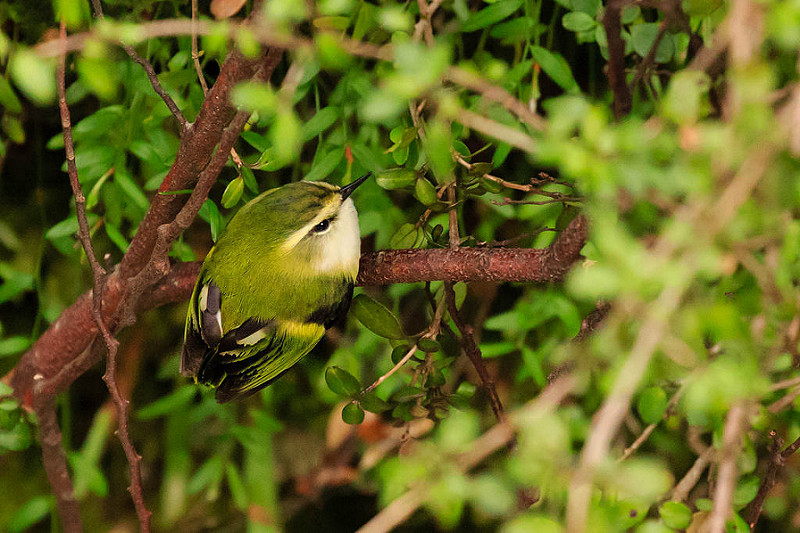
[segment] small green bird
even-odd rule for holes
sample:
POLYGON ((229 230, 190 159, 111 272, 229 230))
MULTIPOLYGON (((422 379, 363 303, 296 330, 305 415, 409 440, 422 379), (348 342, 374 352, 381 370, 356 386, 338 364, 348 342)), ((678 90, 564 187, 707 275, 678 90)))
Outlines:
POLYGON ((341 320, 349 308, 359 265, 360 235, 357 213, 349 195, 371 175, 367 174, 342 188, 327 183, 300 181, 267 191, 248 203, 232 218, 203 263, 189 304, 180 367, 181 373, 216 389, 215 399, 221 403, 251 395, 270 384, 294 365, 318 343, 327 329, 341 320))

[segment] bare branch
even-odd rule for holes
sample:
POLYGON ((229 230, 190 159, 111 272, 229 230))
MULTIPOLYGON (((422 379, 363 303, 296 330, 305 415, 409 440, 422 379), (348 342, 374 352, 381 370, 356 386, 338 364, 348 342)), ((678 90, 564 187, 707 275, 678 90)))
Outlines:
POLYGON ((691 490, 695 487, 706 468, 715 457, 716 451, 713 447, 708 446, 697 458, 691 467, 680 481, 676 484, 669 500, 681 502, 687 499, 691 490))
MULTIPOLYGON (((122 47, 132 60, 143 67, 150 82, 155 92, 162 100, 173 115, 179 122, 182 134, 186 132, 191 126, 173 100, 164 89, 159 80, 150 62, 140 56, 132 46, 123 43, 122 47)), ((102 20, 105 18, 100 0, 92 0, 92 4, 96 19, 102 20)))
POLYGON ((713 499, 714 503, 712 511, 707 524, 707 532, 712 533, 724 533, 726 520, 732 515, 733 496, 738 475, 736 464, 736 460, 740 452, 741 444, 741 439, 748 426, 747 419, 747 410, 744 404, 738 403, 731 407, 726 418, 725 426, 723 432, 723 446, 720 452, 720 460, 716 486, 713 499))
POLYGON ((205 96, 208 91, 208 86, 203 73, 199 58, 197 27, 198 7, 197 0, 191 0, 192 21, 191 42, 191 52, 192 58, 197 75, 205 96))
POLYGON ((446 282, 444 286, 445 294, 449 313, 461 335, 461 342, 463 350, 472 363, 481 380, 483 386, 486 390, 489 396, 491 408, 498 422, 502 422, 506 419, 503 407, 496 390, 494 380, 488 371, 484 363, 481 352, 474 339, 472 328, 463 322, 456 307, 455 294, 451 283, 446 282))
MULTIPOLYGON (((572 390, 576 383, 575 379, 569 375, 557 379, 547 386, 537 398, 529 402, 510 416, 511 420, 496 424, 473 442, 471 448, 456 457, 454 461, 460 471, 466 472, 474 468, 494 453, 512 442, 516 434, 513 425, 521 419, 529 420, 533 417, 545 415, 555 409, 572 390)), ((391 503, 360 528, 356 533, 382 533, 390 531, 407 520, 427 499, 430 487, 426 484, 419 484, 391 503)))
MULTIPOLYGON (((98 262, 93 250, 86 213, 86 201, 81 188, 76 165, 69 108, 66 102, 65 68, 66 52, 59 58, 57 87, 58 85, 59 104, 64 140, 68 173, 76 205, 76 213, 79 228, 78 235, 92 269, 93 277, 93 292, 92 315, 106 345, 108 358, 104 379, 114 400, 119 422, 118 436, 129 462, 131 477, 130 491, 139 520, 141 531, 148 532, 150 528, 150 512, 145 505, 141 481, 141 458, 135 450, 128 433, 127 400, 123 398, 116 384, 116 359, 119 343, 113 336, 102 316, 103 288, 105 280, 105 272, 98 262)), ((66 23, 62 20, 60 28, 61 41, 66 39, 66 23)))

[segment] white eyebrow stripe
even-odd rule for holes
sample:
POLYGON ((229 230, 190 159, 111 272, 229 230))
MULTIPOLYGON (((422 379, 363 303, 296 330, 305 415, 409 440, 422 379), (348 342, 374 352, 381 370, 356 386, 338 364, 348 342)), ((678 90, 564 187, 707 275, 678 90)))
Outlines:
POLYGON ((324 209, 310 222, 300 229, 294 232, 285 242, 282 247, 286 253, 295 247, 311 230, 315 226, 322 221, 332 216, 337 212, 338 208, 333 210, 324 209))

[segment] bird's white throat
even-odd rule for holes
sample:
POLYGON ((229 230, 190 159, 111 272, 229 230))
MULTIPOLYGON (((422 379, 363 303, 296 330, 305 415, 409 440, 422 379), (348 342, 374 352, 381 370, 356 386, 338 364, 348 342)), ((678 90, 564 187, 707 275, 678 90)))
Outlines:
POLYGON ((318 259, 314 263, 319 273, 329 273, 348 272, 357 273, 360 254, 360 231, 357 213, 352 200, 348 198, 343 203, 339 210, 338 216, 333 220, 329 231, 319 237, 321 242, 318 248, 318 259))

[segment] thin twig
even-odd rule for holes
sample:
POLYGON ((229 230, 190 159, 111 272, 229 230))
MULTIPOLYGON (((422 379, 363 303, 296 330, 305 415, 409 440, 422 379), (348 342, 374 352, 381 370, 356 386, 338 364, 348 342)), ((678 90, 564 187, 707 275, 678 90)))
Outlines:
POLYGON ((647 54, 639 64, 634 74, 633 80, 630 85, 629 92, 634 92, 637 86, 644 76, 655 63, 655 60, 658 48, 666 34, 668 26, 665 19, 660 25, 655 38, 647 54))
MULTIPOLYGON (((131 59, 143 67, 150 82, 154 90, 162 100, 173 115, 178 120, 182 134, 189 130, 191 126, 171 97, 162 86, 150 62, 140 56, 133 47, 125 43, 121 43, 122 47, 131 59)), ((102 20, 105 18, 100 0, 92 0, 93 10, 97 19, 102 20)))
POLYGON ((567 513, 567 532, 574 533, 585 531, 595 469, 607 454, 610 443, 628 410, 631 399, 667 327, 666 317, 678 306, 684 291, 667 287, 653 304, 640 329, 639 334, 629 356, 620 370, 613 388, 593 420, 591 432, 581 453, 578 467, 572 477, 570 488, 567 513))
POLYGON ((712 533, 724 533, 726 521, 732 513, 733 497, 738 476, 736 463, 741 447, 741 439, 747 427, 747 410, 744 404, 738 403, 732 406, 727 415, 723 435, 723 444, 720 453, 720 459, 716 485, 713 498, 714 502, 713 508, 707 524, 707 532, 712 533))
MULTIPOLYGON (((92 313, 98 329, 106 345, 108 359, 105 373, 103 377, 114 400, 117 411, 119 423, 118 435, 128 460, 131 474, 131 484, 129 488, 139 520, 141 532, 149 532, 150 511, 145 506, 141 480, 141 457, 136 451, 129 437, 128 430, 127 400, 123 398, 116 384, 116 358, 119 344, 110 331, 102 315, 103 287, 106 273, 97 260, 93 250, 86 213, 85 200, 80 184, 76 165, 69 108, 66 101, 65 65, 66 61, 66 51, 60 58, 58 66, 58 81, 59 107, 63 132, 68 173, 76 205, 76 213, 79 228, 78 235, 92 269, 93 277, 93 298, 92 313)), ((60 33, 62 43, 66 37, 66 24, 62 19, 60 33)))
MULTIPOLYGON (((522 420, 529 421, 552 412, 574 388, 576 381, 573 377, 568 375, 557 380, 547 386, 537 398, 529 402, 511 415, 511 420, 496 424, 473 442, 470 449, 457 456, 453 462, 460 472, 468 472, 497 451, 506 447, 514 440, 516 433, 512 425, 522 420)), ((430 495, 430 485, 423 483, 415 486, 387 506, 360 528, 356 533, 384 533, 392 530, 407 520, 426 500, 430 495)))
POLYGON ((758 520, 764 503, 770 491, 776 483, 776 477, 778 472, 785 464, 785 458, 782 452, 783 440, 775 430, 771 430, 769 435, 772 440, 769 451, 770 455, 768 467, 760 486, 756 496, 748 507, 747 520, 751 531, 753 531, 758 520))
POLYGON ((795 386, 785 395, 770 405, 767 409, 770 413, 775 414, 792 405, 797 397, 800 396, 800 386, 795 386))
POLYGON ((463 350, 472 363, 481 380, 483 386, 486 390, 489 396, 491 408, 498 422, 503 422, 505 419, 504 409, 497 393, 494 380, 488 371, 485 365, 479 348, 475 342, 472 328, 463 322, 456 307, 455 294, 451 283, 445 281, 444 288, 446 301, 450 315, 456 326, 461 334, 461 342, 463 350))
MULTIPOLYGON (((445 69, 444 78, 452 82, 479 93, 487 98, 500 104, 535 129, 543 129, 546 123, 544 119, 532 113, 525 105, 499 86, 494 86, 454 66, 445 69)), ((222 23, 187 19, 164 19, 138 24, 137 29, 138 34, 142 39, 186 35, 209 35, 224 30, 230 38, 234 38, 245 23, 226 21, 222 23)), ((248 28, 260 43, 267 46, 288 49, 315 50, 314 40, 274 31, 269 27, 249 25, 248 28)), ((340 38, 339 43, 345 52, 354 56, 385 61, 393 61, 392 45, 379 46, 346 38, 340 38)), ((68 40, 67 51, 74 51, 82 49, 88 39, 119 43, 113 31, 102 32, 89 31, 84 33, 72 35, 68 40)), ((51 44, 44 42, 36 46, 35 50, 43 56, 56 56, 60 51, 51 44)))
MULTIPOLYGON (((661 421, 660 419, 659 422, 650 424, 645 428, 639 436, 629 447, 625 449, 619 460, 620 463, 625 460, 635 453, 638 449, 649 437, 661 421)), ((664 414, 662 420, 668 417, 673 409, 677 404, 684 392, 684 387, 682 387, 677 390, 668 403, 664 414)))
POLYGON ((670 500, 680 502, 684 501, 688 498, 689 494, 699 481, 703 473, 715 456, 716 452, 715 448, 709 445, 697 458, 693 464, 684 476, 675 486, 670 496, 670 500))
POLYGON ((407 363, 416 352, 418 348, 417 344, 414 344, 402 358, 389 371, 382 375, 374 382, 362 391, 363 394, 367 394, 376 388, 392 375, 395 373, 407 363))
POLYGON ((530 109, 522 102, 515 98, 507 91, 501 87, 490 83, 483 78, 461 68, 453 66, 447 69, 444 76, 446 80, 476 92, 490 100, 498 103, 516 115, 524 122, 536 130, 543 131, 546 126, 546 121, 530 109))
MULTIPOLYGON (((196 29, 198 12, 197 0, 192 0, 192 17, 193 29, 191 35, 191 54, 195 70, 204 95, 207 96, 209 89, 200 63, 199 56, 197 28, 196 29)), ((236 167, 240 172, 244 164, 242 159, 232 146, 230 153, 236 167)))
POLYGON ((192 24, 193 26, 191 34, 191 53, 195 69, 204 94, 205 95, 208 91, 208 86, 203 73, 199 58, 197 27, 198 8, 196 0, 191 0, 191 8, 192 24))
MULTIPOLYGON (((418 343, 415 343, 401 359, 387 372, 381 376, 369 386, 362 391, 362 394, 367 394, 376 388, 382 383, 406 364, 418 350, 418 343)), ((444 312, 444 304, 442 303, 435 307, 434 315, 430 323, 420 336, 420 338, 434 338, 439 335, 441 327, 441 323, 444 312)))
POLYGON ((466 109, 458 109, 450 118, 468 128, 473 129, 483 134, 497 139, 529 153, 536 153, 536 144, 531 136, 521 131, 478 114, 466 109))

